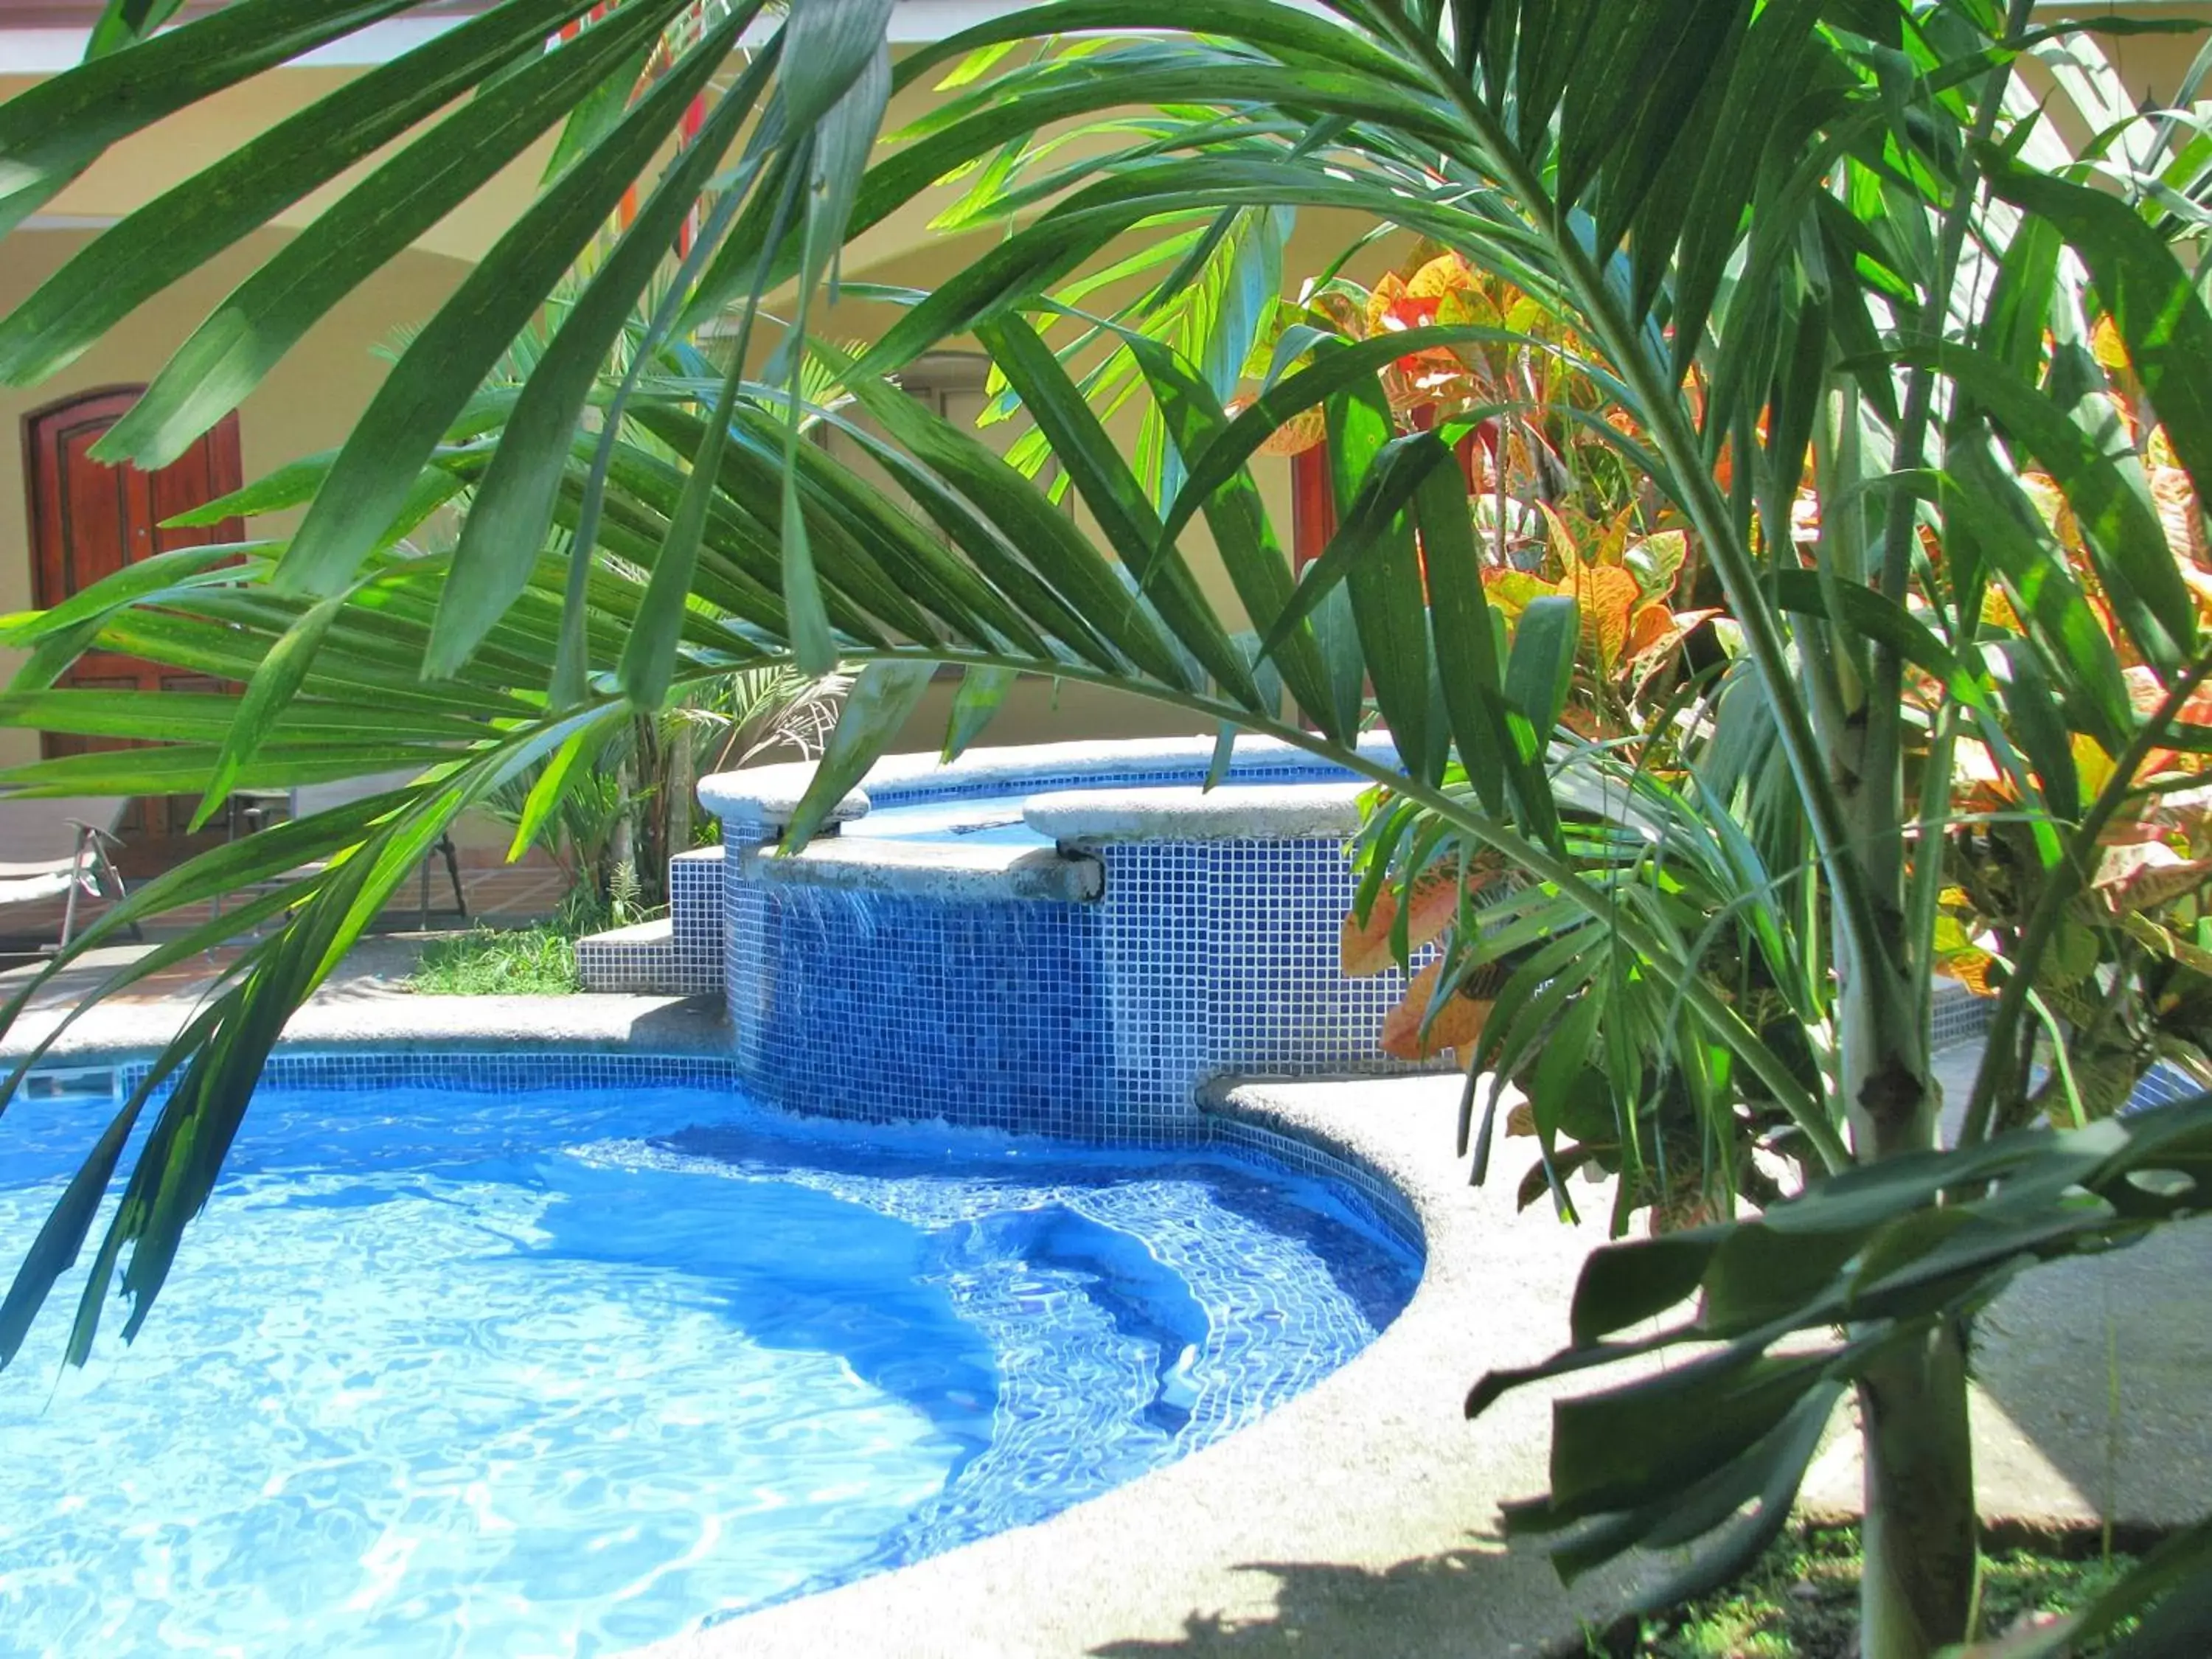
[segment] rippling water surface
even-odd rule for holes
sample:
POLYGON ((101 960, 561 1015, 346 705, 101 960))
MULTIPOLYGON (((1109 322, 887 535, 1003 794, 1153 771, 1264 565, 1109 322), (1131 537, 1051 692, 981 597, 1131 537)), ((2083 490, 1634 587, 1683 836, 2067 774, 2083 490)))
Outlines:
MULTIPOLYGON (((1043 1517, 1233 1431, 1343 1363, 1404 1305, 1419 1265, 1314 1183, 1212 1156, 1097 1153, 958 1131, 799 1124, 693 1090, 603 1092, 264 1091, 155 1310, 134 1346, 105 1337, 90 1367, 64 1373, 58 1356, 82 1272, 66 1281, 0 1389, 0 1655, 563 1655, 612 1652, 1043 1517)), ((109 1107, 80 1099, 23 1101, 0 1124, 0 1272, 11 1272, 109 1107)))

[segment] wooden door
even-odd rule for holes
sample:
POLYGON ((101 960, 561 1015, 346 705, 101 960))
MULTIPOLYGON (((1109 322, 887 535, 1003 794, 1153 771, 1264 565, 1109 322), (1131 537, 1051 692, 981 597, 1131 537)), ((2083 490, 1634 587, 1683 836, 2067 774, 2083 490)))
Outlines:
MULTIPOLYGON (((239 489, 242 478, 236 415, 228 416, 173 465, 154 472, 100 463, 88 455, 92 446, 135 402, 143 387, 116 387, 85 393, 27 416, 24 426, 35 604, 49 609, 101 579, 154 553, 243 539, 244 523, 235 518, 206 528, 162 528, 162 520, 239 489)), ((204 676, 109 651, 82 655, 61 683, 66 686, 208 691, 221 684, 204 676)), ((100 745, 95 740, 48 735, 45 752, 58 756, 100 745)), ((168 834, 172 812, 162 808, 143 811, 143 830, 155 837, 168 834)))

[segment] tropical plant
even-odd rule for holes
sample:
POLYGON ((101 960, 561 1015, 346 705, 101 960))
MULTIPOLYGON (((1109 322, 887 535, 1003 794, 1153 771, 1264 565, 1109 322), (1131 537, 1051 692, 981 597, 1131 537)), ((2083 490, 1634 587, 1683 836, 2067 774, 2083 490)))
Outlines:
POLYGON ((696 813, 693 793, 699 778, 778 754, 794 759, 816 759, 827 740, 848 683, 843 676, 811 677, 785 665, 742 671, 704 683, 660 710, 640 714, 606 739, 591 771, 563 785, 550 814, 536 811, 532 803, 545 776, 545 763, 530 764, 484 797, 483 811, 517 830, 534 824, 534 840, 516 839, 515 854, 533 844, 547 851, 568 878, 573 890, 602 914, 614 915, 617 883, 630 884, 629 921, 659 913, 667 904, 666 872, 669 858, 692 848, 714 825, 696 813))
MULTIPOLYGON (((2060 1127, 2109 1115, 2128 1100, 2148 1068, 2162 1061, 2212 1088, 2212 934, 2203 890, 2212 878, 2212 808, 2201 753, 2154 747, 2136 758, 2126 803, 2104 823, 2087 889, 2063 899, 2063 916, 2025 1000, 2036 1018, 2021 1028, 2020 1071, 2039 1054, 2050 1060, 2043 1082, 2000 1111, 1997 1127, 2014 1127, 2041 1115, 2060 1127)), ((2013 776, 1978 743, 1961 742, 1936 939, 1936 967, 1980 995, 1996 997, 2014 969, 2021 942, 2048 888, 2013 776)), ((2096 331, 2096 352, 2121 389, 2120 422, 2145 469, 2166 536, 2202 615, 2212 593, 2200 512, 2189 478, 2156 427, 2137 429, 2124 351, 2106 325, 2096 331)), ((2082 530, 2053 480, 2034 472, 2021 479, 2041 511, 2050 538, 2063 550, 2139 709, 2153 708, 2164 693, 2155 672, 2138 660, 2104 597, 2082 530)), ((2045 790, 2093 797, 2114 778, 2115 759, 2094 737, 2077 732, 2043 745, 2027 763, 2045 790)), ((2183 717, 2201 722, 2212 709, 2212 694, 2198 691, 2183 717)))
MULTIPOLYGON (((511 0, 360 78, 95 239, 0 326, 0 376, 30 384, 83 349, 133 306, 438 112, 247 279, 110 436, 103 453, 147 465, 232 407, 317 315, 561 117, 564 161, 524 216, 401 356, 337 456, 300 471, 313 496, 297 532, 237 552, 165 555, 43 615, 9 619, 31 658, 0 708, 9 722, 159 736, 128 786, 200 790, 418 766, 416 784, 256 836, 150 883, 55 964, 180 902, 343 854, 232 913, 222 930, 289 909, 123 1106, 35 1243, 0 1311, 1 1360, 88 1239, 132 1130, 166 1085, 94 1261, 68 1346, 87 1354, 112 1286, 147 1318, 189 1217, 203 1205, 282 1023, 457 812, 542 762, 525 826, 551 811, 617 728, 736 671, 860 671, 792 839, 802 842, 915 708, 936 665, 966 671, 949 750, 970 741, 1024 671, 1134 690, 1220 723, 1267 732, 1348 767, 1413 811, 1381 872, 1414 881, 1446 842, 1510 878, 1480 921, 1455 872, 1453 966, 1433 982, 1456 998, 1466 974, 1511 974, 1482 1033, 1507 1032, 1562 1057, 1537 1064, 1532 1114, 1540 1130, 1611 1115, 1616 1157, 1632 1175, 1648 1102, 1678 1097, 1710 1156, 1738 1144, 1741 1107, 1787 1126, 1803 1194, 1752 1221, 1722 1219, 1600 1249, 1548 1376, 1697 1343, 1696 1358, 1556 1408, 1548 1498, 1515 1510, 1517 1530, 1565 1532, 1562 1571, 1644 1546, 1697 1545, 1660 1594, 1733 1571, 1780 1525, 1840 1390, 1857 1392, 1865 1438, 1863 1650, 1916 1659, 1967 1634, 1976 1548, 1966 1342, 1975 1311, 2024 1265, 2106 1249, 2202 1204, 2212 1106, 1990 1139, 2026 1090, 2021 1020, 2147 757, 2212 742, 2185 714, 2212 665, 2139 459, 2117 435, 2120 397, 2139 396, 2200 496, 2212 473, 2212 320, 2176 252, 2203 220, 2204 145, 2185 115, 2098 126, 2087 160, 2018 92, 2016 62, 2045 39, 2024 0, 1216 0, 1200 39, 1153 0, 1060 0, 889 63, 890 0, 799 0, 751 52, 728 58, 760 7, 626 0, 547 48, 587 0, 511 0), (1582 632, 1577 592, 1534 596, 1507 632, 1455 448, 1484 419, 1534 415, 1509 385, 1497 408, 1405 431, 1389 396, 1392 364, 1435 348, 1558 360, 1597 390, 1607 416, 1582 427, 1680 520, 1737 632, 1724 686, 1675 712, 1664 771, 1559 722, 1582 632), (1311 328, 1246 405, 1231 404, 1268 307, 1220 303, 1195 356, 1125 309, 1073 318, 1054 295, 1131 240, 1196 234, 1157 287, 1244 293, 1255 219, 1302 208, 1359 215, 1378 234, 1424 238, 1565 322, 1437 321, 1362 338, 1311 328), (1970 733, 2004 769, 2042 882, 1996 1011, 1964 1146, 1937 1152, 1927 981, 1947 874, 1951 775, 1970 733), (980 167, 975 210, 1007 233, 856 355, 806 338, 810 309, 848 234, 980 167), (1101 530, 1098 544, 974 435, 907 398, 888 377, 939 342, 971 333, 1101 530), (1318 409, 1343 523, 1320 561, 1294 580, 1247 463, 1318 409), (1072 368, 1039 330, 1069 319, 1125 356, 1158 424, 1156 489, 1112 443, 1072 368), (56 676, 93 643, 186 664, 245 686, 234 699, 52 690, 56 676), (641 174, 654 175, 520 388, 477 391, 641 174), (2107 633, 2019 477, 2039 466, 2069 504, 2115 630, 2107 633), (733 346, 719 377, 660 378, 657 339, 726 317, 733 346), (885 100, 957 66, 927 129, 869 161, 885 100), (451 556, 409 556, 397 540, 424 502, 474 490, 451 556), (1215 611, 1194 574, 1183 532, 1203 517, 1255 637, 1215 611), (809 418, 840 421, 897 498, 800 441, 809 418), (2075 734, 2113 763, 2101 787, 2068 796, 2055 756, 2075 734), (611 389, 599 374, 625 318, 656 281, 648 333, 611 389), (1494 928, 1537 922, 1536 960, 1482 962, 1494 928), (810 351, 866 424, 800 395, 810 351), (2089 346, 2099 318, 2124 342, 2133 384, 2118 386, 2089 346), (1371 707, 1396 740, 1398 765, 1353 742, 1371 707), (1617 1334, 1695 1297, 1688 1320, 1635 1341, 1617 1334), (2159 694, 2147 712, 2129 695, 2123 638, 2159 694), (1802 544, 1797 503, 1809 466, 1820 508, 1802 544), (1136 109, 1062 145, 1069 123, 1136 109)), ((163 7, 115 0, 105 55, 0 105, 0 226, 20 222, 110 143, 409 0, 239 0, 203 21, 135 40, 163 7)), ((2167 1551, 2123 1591, 2138 1602, 2178 1584, 2142 1627, 2203 1619, 2206 1532, 2167 1551)), ((16 769, 7 781, 51 792, 113 787, 101 756, 16 769)), ((214 942, 204 928, 122 972, 113 985, 214 942)))
MULTIPOLYGON (((779 750, 810 760, 820 754, 849 681, 842 675, 811 676, 781 665, 740 670, 693 688, 658 710, 644 711, 605 741, 592 768, 568 776, 549 816, 531 806, 547 764, 535 762, 487 795, 483 809, 518 830, 514 854, 535 843, 561 864, 583 909, 619 926, 657 914, 667 905, 667 860, 693 846, 701 824, 694 813, 694 787, 702 775, 744 765, 779 750)), ((713 385, 717 375, 705 343, 696 337, 656 337, 652 315, 668 296, 654 283, 617 333, 592 400, 611 410, 641 378, 713 385)), ((628 195, 616 222, 602 228, 543 309, 523 330, 485 380, 483 394, 518 396, 574 307, 584 280, 605 258, 636 212, 628 195)), ((307 502, 331 456, 325 454, 276 479, 194 509, 180 521, 202 526, 220 524, 233 514, 307 502)), ((465 475, 449 474, 435 489, 452 496, 404 545, 416 552, 453 551, 450 525, 473 507, 474 483, 465 475)), ((449 435, 453 452, 495 450, 504 436, 504 410, 477 409, 449 435)), ((647 83, 669 70, 704 19, 696 15, 667 32, 646 62, 647 83)), ((622 436, 639 456, 672 468, 684 459, 640 422, 629 422, 622 436)), ((810 365, 802 367, 799 392, 810 404, 835 393, 834 385, 810 365)), ((568 556, 567 526, 555 526, 549 551, 568 556)))

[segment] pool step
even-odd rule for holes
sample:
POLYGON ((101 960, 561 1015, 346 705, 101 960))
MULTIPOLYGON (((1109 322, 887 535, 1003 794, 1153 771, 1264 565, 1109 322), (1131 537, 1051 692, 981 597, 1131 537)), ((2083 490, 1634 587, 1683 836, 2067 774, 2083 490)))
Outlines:
POLYGON ((723 975, 718 950, 710 957, 680 946, 670 920, 663 919, 606 931, 578 939, 576 948, 578 967, 584 990, 593 993, 678 995, 705 995, 720 991, 723 975))
POLYGON ((586 992, 692 996, 720 994, 724 986, 722 896, 723 849, 718 847, 687 852, 670 860, 670 917, 592 934, 577 941, 579 975, 586 992))

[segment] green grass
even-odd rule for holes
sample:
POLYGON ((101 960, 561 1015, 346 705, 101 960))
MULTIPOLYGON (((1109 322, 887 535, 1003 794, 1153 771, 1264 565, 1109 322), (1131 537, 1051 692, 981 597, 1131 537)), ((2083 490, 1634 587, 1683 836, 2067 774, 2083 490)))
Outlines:
POLYGON ((575 930, 558 920, 508 930, 478 925, 466 933, 428 943, 409 981, 414 991, 428 995, 570 994, 583 990, 575 957, 575 930))
MULTIPOLYGON (((1644 1623, 1642 1637, 1627 1648, 1612 1650, 1636 1659, 1856 1659, 1859 1559, 1855 1533, 1846 1530, 1805 1529, 1786 1534, 1744 1578, 1724 1591, 1644 1623)), ((1982 1626, 1985 1638, 2002 1636, 2027 1615, 2078 1611, 2135 1565, 2130 1558, 2074 1559, 2022 1548, 1991 1551, 1984 1559, 1982 1626)), ((2087 1655, 2104 1651, 2102 1644, 2081 1650, 2087 1655)))

